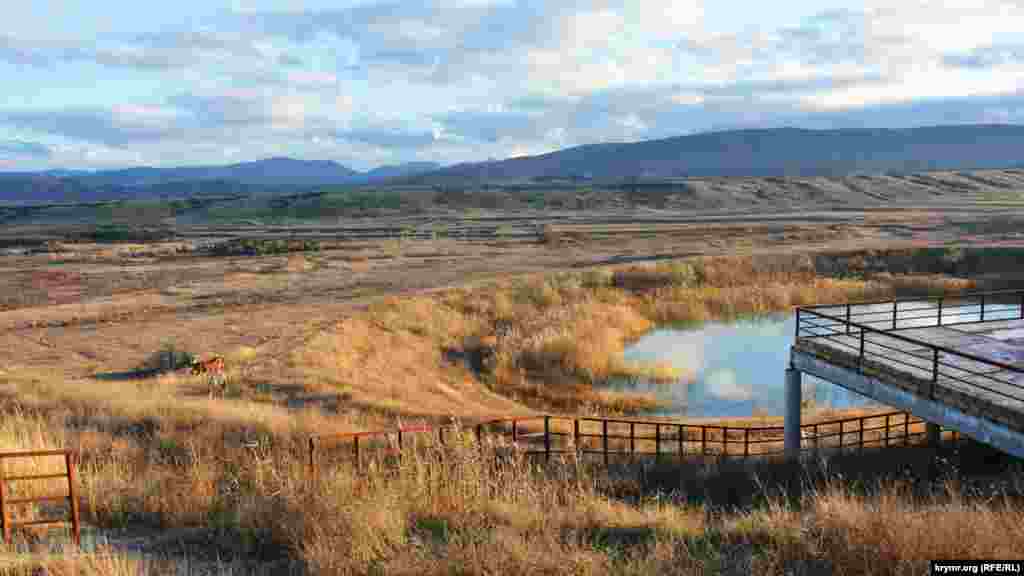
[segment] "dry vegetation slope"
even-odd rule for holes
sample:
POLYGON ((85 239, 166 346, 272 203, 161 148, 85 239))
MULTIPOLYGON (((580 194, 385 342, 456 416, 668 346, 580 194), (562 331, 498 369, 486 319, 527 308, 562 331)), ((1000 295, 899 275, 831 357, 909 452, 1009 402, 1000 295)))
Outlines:
MULTIPOLYGON (((469 418, 534 409, 594 412, 631 411, 647 400, 597 393, 587 383, 615 374, 640 372, 669 377, 664 367, 627 365, 621 358, 622 346, 658 322, 700 320, 784 309, 792 305, 970 288, 971 282, 941 277, 876 275, 868 279, 818 278, 814 258, 788 256, 772 258, 713 258, 537 277, 407 299, 386 299, 327 326, 303 324, 286 345, 238 347, 229 358, 229 392, 225 397, 207 398, 202 379, 173 373, 153 378, 91 379, 71 376, 59 366, 4 365, 0 374, 4 416, 0 421, 0 450, 69 446, 84 451, 81 478, 85 519, 101 526, 197 527, 222 536, 211 540, 225 555, 258 556, 257 550, 277 550, 321 573, 606 573, 692 573, 723 568, 744 573, 752 560, 772 573, 798 558, 817 557, 854 573, 907 573, 940 548, 953 556, 1005 556, 1024 547, 1019 511, 963 502, 911 505, 901 500, 848 495, 842 488, 821 492, 803 504, 803 513, 783 502, 726 517, 725 523, 707 524, 704 505, 617 499, 599 474, 571 467, 538 472, 521 463, 499 473, 474 450, 454 450, 442 468, 428 466, 431 459, 409 459, 406 472, 396 482, 327 465, 320 483, 310 483, 300 454, 308 434, 378 427, 402 418, 469 418), (328 410, 288 400, 289 391, 334 398, 328 410), (462 354, 481 368, 480 376, 445 358, 462 354), (876 554, 892 559, 894 568, 881 569, 864 559, 876 554), (921 526, 943 525, 935 539, 923 540, 921 526), (886 532, 878 528, 872 506, 889 517, 886 532), (260 443, 256 452, 241 447, 246 441, 260 443)), ((177 346, 194 351, 197 341, 182 333, 177 346)), ((161 335, 139 330, 136 338, 155 343, 161 335)))

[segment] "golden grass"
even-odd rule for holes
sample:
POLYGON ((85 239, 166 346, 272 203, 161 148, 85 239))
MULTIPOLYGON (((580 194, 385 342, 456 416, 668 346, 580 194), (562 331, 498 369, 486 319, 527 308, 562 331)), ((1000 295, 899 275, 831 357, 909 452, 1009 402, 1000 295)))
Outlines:
MULTIPOLYGON (((816 529, 801 532, 802 513, 786 505, 732 516, 722 526, 709 526, 705 507, 655 499, 624 502, 608 493, 602 474, 574 464, 543 470, 517 459, 501 470, 474 448, 448 448, 439 467, 437 451, 405 459, 398 478, 326 464, 319 482, 312 482, 301 456, 302 441, 311 434, 382 427, 400 418, 524 414, 524 405, 575 412, 629 412, 651 406, 653 399, 593 389, 589 383, 619 375, 679 378, 668 366, 631 364, 622 359, 623 348, 659 322, 691 321, 783 310, 793 305, 963 289, 971 283, 936 277, 876 277, 869 281, 813 278, 802 259, 757 260, 745 257, 572 273, 379 302, 329 328, 312 333, 287 359, 311 391, 341 393, 339 415, 255 401, 248 388, 262 352, 246 347, 228 353, 229 376, 243 391, 237 398, 206 398, 201 378, 171 374, 148 380, 71 379, 57 369, 11 365, 0 369, 0 450, 66 446, 82 450, 81 485, 84 519, 103 526, 146 524, 164 527, 203 526, 232 534, 236 541, 284 548, 321 574, 405 573, 692 574, 719 571, 732 560, 725 544, 760 548, 758 573, 779 573, 796 558, 820 555, 849 565, 848 573, 900 573, 861 562, 875 550, 898 566, 920 566, 915 537, 877 530, 869 513, 842 512, 859 507, 890 515, 893 525, 919 530, 930 523, 958 520, 960 528, 944 528, 937 539, 960 542, 950 550, 986 555, 1013 551, 994 544, 964 544, 972 539, 992 539, 1002 529, 1018 549, 1019 512, 967 505, 901 504, 896 500, 844 499, 840 487, 807 505, 816 529), (468 354, 492 351, 493 363, 480 377, 444 359, 445 348, 468 354), (242 448, 242 440, 260 439, 259 449, 242 448)), ((16 464, 28 474, 63 464, 40 460, 16 464)), ((89 575, 86 562, 108 562, 98 556, 93 560, 54 560, 57 574, 63 561, 89 575)), ((41 482, 21 489, 33 494, 61 490, 41 482)), ((128 568, 101 564, 93 573, 125 574, 128 568)))
POLYGON ((174 574, 170 570, 117 553, 101 552, 90 554, 79 554, 71 552, 60 554, 29 554, 4 551, 0 544, 0 576, 36 576, 40 574, 55 576, 135 576, 142 574, 174 574))

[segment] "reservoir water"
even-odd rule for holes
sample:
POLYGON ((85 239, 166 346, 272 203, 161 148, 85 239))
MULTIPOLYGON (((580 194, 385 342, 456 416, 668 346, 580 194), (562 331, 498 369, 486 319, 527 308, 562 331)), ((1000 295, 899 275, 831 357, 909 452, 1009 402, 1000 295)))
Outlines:
MULTIPOLYGON (((784 376, 795 335, 795 315, 788 313, 729 322, 709 322, 695 328, 660 328, 647 334, 625 351, 626 360, 666 362, 679 369, 685 376, 675 383, 656 383, 641 379, 612 381, 605 384, 609 389, 650 393, 667 405, 654 413, 660 415, 703 417, 744 417, 764 415, 779 416, 784 415, 784 376)), ((871 400, 836 385, 804 374, 802 399, 818 408, 846 408, 869 405, 871 400)), ((938 310, 934 302, 912 301, 899 304, 897 329, 937 325, 938 310)), ((893 304, 859 305, 853 311, 852 320, 882 330, 891 329, 893 304)), ((978 322, 981 318, 977 301, 948 298, 943 317, 945 325, 960 322, 978 322)), ((992 320, 1018 318, 1021 314, 1020 304, 992 301, 987 308, 985 318, 992 320)), ((820 312, 841 318, 845 315, 845 306, 819 307, 820 312)))
MULTIPOLYGON (((789 349, 794 339, 795 317, 790 314, 769 316, 726 323, 710 322, 691 329, 660 328, 649 333, 627 349, 624 356, 629 360, 668 362, 685 374, 678 382, 656 383, 642 379, 618 380, 606 383, 607 387, 614 390, 650 393, 667 404, 653 414, 700 417, 746 417, 758 415, 782 415, 784 411, 784 373, 789 361, 789 349)), ((840 387, 805 374, 803 380, 803 400, 814 402, 814 406, 840 408, 868 405, 868 399, 840 387)))

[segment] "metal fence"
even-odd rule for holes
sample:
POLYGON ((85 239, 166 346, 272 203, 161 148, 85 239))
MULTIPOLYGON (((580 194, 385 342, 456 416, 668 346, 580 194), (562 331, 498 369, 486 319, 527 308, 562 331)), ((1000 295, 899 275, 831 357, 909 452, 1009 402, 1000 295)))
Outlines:
POLYGON ((1024 402, 1024 381, 1017 378, 1024 370, 1016 366, 954 349, 900 333, 908 329, 960 325, 1011 320, 1024 320, 1024 290, 1009 290, 938 297, 852 303, 811 307, 797 307, 796 312, 796 338, 798 346, 801 342, 816 342, 849 355, 856 361, 853 368, 862 373, 874 369, 892 367, 921 381, 919 395, 935 400, 936 385, 944 384, 995 395, 999 399, 1024 402))
MULTIPOLYGON (((784 426, 749 427, 589 417, 575 418, 546 415, 487 420, 461 428, 453 426, 424 426, 311 437, 308 442, 308 467, 315 474, 325 456, 339 457, 359 467, 369 462, 385 459, 397 462, 406 454, 417 448, 430 445, 448 447, 456 438, 482 446, 488 443, 512 448, 522 455, 549 459, 553 456, 570 455, 579 458, 596 457, 606 465, 625 458, 643 457, 680 460, 757 458, 783 455, 784 426)), ((805 424, 801 426, 803 452, 861 451, 866 447, 884 447, 915 442, 925 436, 925 421, 903 412, 889 412, 805 424)), ((956 441, 960 436, 954 431, 947 431, 943 436, 956 441)))

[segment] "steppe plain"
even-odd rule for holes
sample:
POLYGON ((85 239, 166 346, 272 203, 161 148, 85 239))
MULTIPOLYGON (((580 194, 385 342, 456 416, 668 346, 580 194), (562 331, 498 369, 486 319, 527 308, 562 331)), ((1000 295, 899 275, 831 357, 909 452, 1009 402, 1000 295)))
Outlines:
MULTIPOLYGON (((447 361, 442 351, 489 334, 490 327, 438 305, 472 310, 479 292, 488 294, 481 317, 493 318, 503 289, 522 282, 564 322, 575 312, 565 278, 637 273, 674 261, 706 259, 725 281, 721 290, 742 290, 741 274, 753 285, 835 274, 798 298, 782 287, 773 302, 712 307, 710 314, 755 312, 847 294, 891 294, 904 288, 963 289, 967 281, 934 278, 934 270, 911 271, 918 281, 841 270, 839 254, 875 254, 902 250, 1024 247, 1024 171, 992 170, 835 178, 699 179, 680 189, 622 192, 587 189, 552 192, 541 207, 516 205, 515 195, 489 192, 452 198, 441 192, 407 194, 398 207, 367 215, 336 213, 322 219, 228 222, 190 214, 122 214, 122 225, 158 227, 173 234, 164 241, 101 243, 72 241, 83 223, 7 212, 0 239, 0 392, 5 416, 0 428, 0 449, 69 445, 83 451, 89 523, 129 535, 109 536, 116 552, 135 548, 169 550, 172 533, 208 568, 213 550, 228 559, 216 566, 224 573, 292 569, 321 573, 492 572, 527 569, 544 573, 743 572, 758 561, 769 571, 814 569, 798 557, 811 552, 847 573, 909 573, 930 553, 922 537, 872 541, 869 510, 884 509, 907 534, 952 515, 969 520, 937 541, 955 540, 975 526, 974 538, 995 543, 965 551, 992 556, 1023 542, 1019 510, 974 509, 973 500, 913 509, 888 492, 871 506, 838 488, 809 507, 823 523, 845 533, 846 551, 823 531, 814 545, 800 541, 800 513, 768 504, 715 524, 716 541, 702 539, 713 522, 706 509, 622 503, 557 472, 526 497, 530 514, 510 511, 514 500, 450 494, 423 505, 394 504, 397 489, 365 488, 363 500, 317 507, 304 499, 342 499, 358 483, 350 477, 313 495, 283 480, 249 478, 257 495, 229 520, 216 488, 225 473, 215 449, 192 446, 187 439, 272 436, 280 448, 314 433, 363 430, 417 419, 430 422, 551 411, 630 411, 629 400, 596 397, 578 404, 533 389, 546 383, 535 375, 513 394, 480 382, 464 365, 447 361), (202 380, 171 371, 154 375, 154 359, 171 350, 228 357, 235 394, 209 399, 202 380), (252 240, 289 242, 294 251, 273 254, 217 253, 214 247, 252 240), (309 510, 310 521, 272 529, 275 492, 291 492, 284 511, 309 510), (898 568, 874 571, 853 556, 880 546, 898 568), (241 533, 282 551, 249 564, 254 544, 238 549, 241 533), (546 524, 575 530, 573 538, 526 540, 546 524), (479 522, 499 524, 490 542, 467 541, 479 522), (575 489, 586 511, 546 494, 575 489), (773 264, 803 257, 814 264, 798 273, 773 264), (369 511, 390 505, 415 521, 369 511), (390 363, 397 372, 368 374, 390 363), (161 470, 156 476, 141 471, 149 463, 161 470), (428 533, 444 544, 422 544, 428 533), (874 288, 841 284, 876 281, 874 288), (769 550, 759 561, 749 550, 769 550), (366 379, 345 387, 355 373, 366 379), (113 453, 110 461, 88 453, 113 453)), ((11 569, 132 573, 138 562, 116 554, 107 560, 31 560, 12 552, 11 569)), ((1004 287, 1020 281, 1012 265, 970 278, 975 287, 1004 287)), ((650 327, 619 309, 613 323, 624 325, 611 348, 650 327)), ((600 376, 608 366, 587 366, 577 358, 574 375, 600 376)), ((181 558, 172 554, 160 569, 180 569, 181 558)), ((292 207, 314 203, 315 199, 295 197, 292 207)), ((517 301, 497 316, 516 316, 517 301)), ((530 327, 542 331, 543 312, 530 327)))

